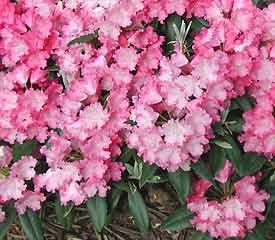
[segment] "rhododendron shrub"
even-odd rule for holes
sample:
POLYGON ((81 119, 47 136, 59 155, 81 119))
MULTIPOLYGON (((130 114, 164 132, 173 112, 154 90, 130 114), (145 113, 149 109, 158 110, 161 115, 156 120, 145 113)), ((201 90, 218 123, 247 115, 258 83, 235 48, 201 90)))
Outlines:
MULTIPOLYGON (((17 1, 1 0, 0 5, 0 216, 0 222, 5 221, 5 206, 12 204, 21 216, 28 216, 29 210, 37 211, 53 196, 62 206, 87 204, 91 216, 102 208, 93 208, 94 201, 106 207, 106 197, 112 182, 123 180, 119 185, 128 195, 130 209, 141 231, 149 230, 148 216, 140 220, 137 212, 147 212, 138 189, 149 183, 159 183, 168 180, 179 196, 180 203, 185 203, 188 193, 187 208, 196 215, 190 222, 195 228, 216 238, 245 237, 264 221, 267 201, 273 189, 275 142, 275 3, 263 8, 257 8, 251 0, 168 0, 153 1, 147 0, 69 0, 57 1, 51 0, 17 1), (214 200, 209 198, 208 193, 223 186, 223 196, 216 194, 214 200), (162 178, 158 174, 165 171, 168 178, 162 178), (135 206, 143 206, 144 210, 136 210, 135 206), (194 183, 190 190, 190 182, 194 183), (131 204, 136 201, 140 204, 131 204)), ((105 223, 99 225, 94 223, 97 232, 102 231, 105 223)))

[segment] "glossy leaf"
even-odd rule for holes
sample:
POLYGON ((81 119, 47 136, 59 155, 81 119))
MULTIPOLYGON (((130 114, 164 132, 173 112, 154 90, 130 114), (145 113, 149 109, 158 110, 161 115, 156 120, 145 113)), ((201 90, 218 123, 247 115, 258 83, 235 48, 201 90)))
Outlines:
POLYGON ((147 209, 141 194, 136 190, 128 193, 128 202, 129 208, 131 213, 134 218, 134 222, 141 232, 147 232, 149 229, 149 224, 150 226, 149 219, 147 209))
POLYGON ((19 216, 20 223, 23 229, 23 230, 27 236, 28 239, 31 240, 43 240, 43 233, 40 219, 38 213, 34 212, 31 210, 27 210, 25 214, 19 216))
POLYGON ((232 149, 232 148, 231 144, 225 141, 219 139, 215 139, 214 141, 213 139, 213 143, 218 146, 225 149, 232 149))
POLYGON ((240 169, 239 171, 241 176, 250 175, 254 174, 261 169, 264 164, 267 160, 265 157, 261 156, 256 153, 248 152, 250 153, 245 153, 242 158, 242 161, 240 165, 240 169))
POLYGON ((218 146, 214 145, 212 145, 208 155, 208 158, 211 165, 212 170, 214 175, 221 169, 222 169, 225 163, 225 150, 222 148, 218 146))
POLYGON ((106 223, 107 219, 107 203, 106 198, 103 198, 96 196, 91 199, 87 201, 86 205, 93 225, 95 230, 100 233, 103 229, 106 223))
POLYGON ((234 139, 230 136, 226 136, 225 138, 227 142, 229 142, 232 147, 231 149, 225 149, 227 157, 231 161, 235 168, 238 173, 238 174, 242 174, 241 173, 242 156, 241 151, 239 147, 236 143, 234 139))
POLYGON ((180 202, 183 203, 184 203, 186 198, 189 193, 190 189, 190 173, 188 172, 184 172, 184 171, 179 169, 175 172, 171 173, 173 172, 168 173, 168 178, 170 183, 171 183, 177 194, 180 202))
POLYGON ((192 218, 192 214, 188 211, 186 207, 183 207, 178 209, 167 218, 160 227, 162 229, 160 230, 177 231, 181 230, 191 227, 190 221, 192 218))
POLYGON ((158 168, 158 166, 153 164, 154 165, 148 165, 150 164, 143 163, 142 171, 141 176, 139 182, 139 187, 142 188, 148 181, 149 180, 153 177, 158 168))
POLYGON ((213 183, 214 183, 214 177, 213 173, 209 170, 204 161, 200 160, 198 161, 194 164, 192 165, 192 169, 194 170, 196 174, 213 183))

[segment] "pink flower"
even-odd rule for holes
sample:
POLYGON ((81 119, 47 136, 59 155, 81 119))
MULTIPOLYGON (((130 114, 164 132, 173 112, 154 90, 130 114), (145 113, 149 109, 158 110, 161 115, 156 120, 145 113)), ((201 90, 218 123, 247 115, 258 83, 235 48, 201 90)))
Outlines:
POLYGON ((11 169, 10 176, 16 178, 16 177, 25 180, 31 180, 35 175, 36 174, 34 168, 37 163, 37 160, 30 156, 24 156, 26 157, 22 157, 21 160, 20 160, 12 165, 11 169))
POLYGON ((41 202, 45 201, 45 199, 46 199, 42 193, 38 192, 27 191, 22 195, 24 196, 17 201, 16 200, 15 206, 19 214, 24 214, 24 213, 27 209, 28 208, 34 210, 32 211, 36 211, 40 209, 41 207, 41 202))
POLYGON ((138 56, 133 48, 120 48, 120 49, 116 51, 116 53, 115 58, 118 64, 121 68, 125 68, 130 70, 130 71, 134 70, 138 60, 138 56))
POLYGON ((215 178, 217 180, 222 183, 226 183, 230 175, 231 175, 233 166, 232 165, 230 161, 226 159, 225 164, 222 169, 221 169, 216 173, 215 178))
POLYGON ((23 195, 24 190, 25 192, 26 186, 24 180, 10 176, 8 176, 8 177, 0 179, 0 197, 1 201, 8 201, 13 199, 14 200, 20 199, 23 195))

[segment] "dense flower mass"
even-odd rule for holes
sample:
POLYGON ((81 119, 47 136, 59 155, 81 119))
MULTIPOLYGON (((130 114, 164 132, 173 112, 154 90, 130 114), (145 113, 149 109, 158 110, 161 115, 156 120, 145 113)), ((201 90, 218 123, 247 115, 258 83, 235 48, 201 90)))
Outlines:
MULTIPOLYGON (((247 176, 234 183, 234 189, 226 189, 224 198, 222 201, 212 200, 208 200, 206 196, 205 196, 212 184, 209 182, 203 179, 198 180, 194 185, 194 192, 188 199, 187 207, 191 212, 195 213, 195 217, 191 221, 197 229, 203 232, 209 232, 212 237, 225 239, 232 237, 244 237, 247 232, 252 230, 256 225, 256 219, 263 220, 264 218, 263 213, 265 209, 265 201, 269 198, 269 194, 263 190, 259 190, 256 184, 256 177, 247 176)), ((222 183, 226 182, 229 176, 228 173, 228 169, 231 168, 228 161, 218 175, 223 179, 222 183)))
MULTIPOLYGON (((240 141, 244 143, 244 151, 255 151, 271 159, 275 154, 275 11, 275 3, 262 10, 253 5, 251 0, 159 0, 74 0, 22 0, 18 1, 0 0, 0 129, 0 204, 15 201, 16 210, 21 214, 28 208, 38 210, 45 199, 45 193, 58 193, 62 204, 72 202, 79 205, 95 195, 106 196, 110 181, 119 181, 124 168, 122 163, 116 161, 123 143, 136 150, 145 161, 173 172, 179 168, 189 171, 191 164, 197 162, 206 151, 213 134, 211 125, 220 120, 220 113, 230 104, 230 100, 248 93, 256 99, 255 107, 244 113, 245 121, 240 141), (154 30, 154 23, 164 24, 169 15, 175 13, 186 18, 191 22, 192 17, 202 17, 209 23, 200 30, 192 32, 193 47, 191 51, 186 41, 181 38, 168 42, 167 37, 154 30), (23 156, 18 160, 13 159, 11 145, 31 140, 38 142, 39 150, 32 156, 23 156), (174 48, 168 54, 164 50, 164 45, 174 48), (42 164, 47 166, 38 172, 37 168, 42 164)), ((209 232, 216 237, 242 236, 248 230, 254 229, 256 218, 263 219, 264 201, 268 198, 266 192, 256 190, 254 177, 245 177, 235 184, 236 194, 220 203, 207 201, 203 196, 209 186, 199 182, 196 192, 189 202, 189 208, 198 215, 193 222, 198 229, 209 232), (243 196, 242 190, 247 191, 247 185, 251 191, 243 196), (195 204, 192 199, 199 200, 195 204)), ((215 177, 222 182, 228 177, 221 173, 215 177)), ((0 207, 0 223, 6 216, 0 207)), ((181 26, 174 25, 173 31, 180 32, 181 26)), ((230 175, 231 167, 227 161, 226 170, 230 175)))

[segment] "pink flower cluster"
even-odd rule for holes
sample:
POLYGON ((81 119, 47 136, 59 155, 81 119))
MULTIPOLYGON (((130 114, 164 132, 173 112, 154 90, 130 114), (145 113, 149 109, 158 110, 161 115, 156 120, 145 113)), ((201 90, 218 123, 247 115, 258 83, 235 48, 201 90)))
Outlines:
MULTIPOLYGON (((227 192, 225 196, 221 201, 213 200, 208 200, 205 195, 212 184, 206 180, 200 179, 194 185, 193 189, 194 191, 187 201, 187 206, 189 210, 195 214, 195 217, 190 222, 199 230, 203 232, 209 232, 212 237, 225 239, 232 237, 244 237, 246 233, 251 231, 256 225, 256 219, 264 220, 264 216, 262 214, 265 209, 265 201, 269 199, 269 195, 263 190, 259 190, 256 184, 256 177, 247 176, 234 183, 234 193, 230 195, 233 191, 227 192)), ((225 183, 229 176, 229 169, 232 167, 228 160, 224 167, 218 175, 222 178, 222 183, 225 183)))
MULTIPOLYGON (((40 203, 44 201, 45 199, 44 195, 38 191, 32 191, 27 188, 26 181, 32 180, 36 174, 34 167, 36 166, 37 160, 30 156, 23 157, 9 168, 12 160, 12 156, 10 148, 2 145, 0 148, 0 170, 1 168, 0 177, 0 203, 3 204, 11 200, 16 200, 15 206, 20 214, 24 213, 27 208, 31 208, 34 210, 40 209, 40 203)), ((4 213, 0 211, 0 220, 4 220, 4 213)))
POLYGON ((252 109, 244 114, 245 122, 244 129, 244 133, 239 139, 245 143, 244 147, 246 151, 256 151, 265 155, 270 158, 275 157, 275 67, 275 34, 274 36, 275 20, 274 14, 275 10, 275 5, 273 4, 264 10, 264 33, 262 41, 263 45, 260 49, 260 54, 256 57, 255 67, 251 75, 253 81, 250 88, 250 94, 256 99, 257 103, 254 109, 252 109))
MULTIPOLYGON (((29 155, 14 163, 8 146, 0 147, 0 169, 8 172, 0 178, 0 201, 4 203, 13 199, 19 213, 23 213, 27 207, 37 211, 45 198, 42 192, 58 193, 63 204, 70 202, 80 204, 95 195, 105 196, 110 180, 119 181, 124 168, 121 163, 114 161, 119 154, 121 144, 126 141, 146 162, 153 163, 171 171, 181 168, 189 171, 191 162, 196 162, 207 149, 209 141, 213 136, 210 125, 219 119, 220 113, 233 97, 241 95, 248 91, 258 100, 256 108, 245 114, 246 122, 241 140, 245 142, 245 150, 255 149, 254 143, 261 141, 256 150, 273 157, 274 151, 274 106, 275 72, 274 23, 275 4, 264 10, 257 9, 249 0, 210 0, 162 0, 158 1, 144 0, 62 0, 21 0, 17 2, 0 0, 0 138, 9 144, 34 139, 40 143, 41 158, 45 157, 48 169, 38 175, 34 169, 38 161, 29 155), (161 46, 164 41, 148 23, 157 18, 161 23, 173 12, 204 17, 210 22, 210 28, 205 28, 194 38, 194 57, 187 59, 184 55, 179 43, 175 44, 175 50, 170 57, 164 56, 161 46), (81 43, 73 41, 84 36, 92 41, 81 43), (57 68, 58 72, 54 77, 49 77, 51 68, 57 68), (33 189, 26 185, 29 180, 34 184, 33 189)), ((4 216, 0 209, 0 222, 4 216)))

